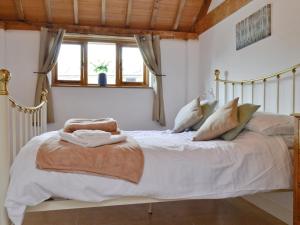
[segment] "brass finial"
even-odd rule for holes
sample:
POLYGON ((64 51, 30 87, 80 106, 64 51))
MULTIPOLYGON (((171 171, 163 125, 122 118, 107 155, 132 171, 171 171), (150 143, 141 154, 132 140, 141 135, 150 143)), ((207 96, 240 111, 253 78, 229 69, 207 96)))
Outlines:
POLYGON ((8 95, 8 92, 7 85, 11 77, 11 76, 9 71, 4 69, 0 69, 0 95, 8 95))
POLYGON ((45 88, 43 92, 42 90, 41 96, 41 100, 46 102, 47 100, 47 98, 48 92, 45 88))
POLYGON ((220 70, 215 70, 215 79, 217 82, 220 78, 220 70))

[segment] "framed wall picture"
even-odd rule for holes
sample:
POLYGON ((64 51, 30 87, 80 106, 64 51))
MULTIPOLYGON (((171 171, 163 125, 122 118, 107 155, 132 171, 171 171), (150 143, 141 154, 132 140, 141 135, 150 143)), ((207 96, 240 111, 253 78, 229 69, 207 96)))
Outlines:
POLYGON ((256 12, 240 22, 236 25, 236 50, 239 50, 271 35, 271 4, 268 4, 256 12))

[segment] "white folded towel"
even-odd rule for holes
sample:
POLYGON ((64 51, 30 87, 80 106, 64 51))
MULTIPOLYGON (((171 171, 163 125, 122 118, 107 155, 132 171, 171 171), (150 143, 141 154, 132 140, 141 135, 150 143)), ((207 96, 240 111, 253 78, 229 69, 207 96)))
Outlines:
POLYGON ((106 140, 111 137, 111 134, 112 133, 99 130, 77 130, 72 133, 72 134, 78 137, 90 141, 88 142, 94 141, 98 141, 104 139, 106 140))
POLYGON ((96 147, 104 145, 112 144, 121 142, 126 140, 128 138, 124 135, 112 135, 108 137, 97 137, 99 138, 91 137, 86 137, 88 136, 83 137, 79 137, 77 136, 73 133, 69 133, 61 131, 59 133, 62 141, 63 140, 83 147, 96 147))

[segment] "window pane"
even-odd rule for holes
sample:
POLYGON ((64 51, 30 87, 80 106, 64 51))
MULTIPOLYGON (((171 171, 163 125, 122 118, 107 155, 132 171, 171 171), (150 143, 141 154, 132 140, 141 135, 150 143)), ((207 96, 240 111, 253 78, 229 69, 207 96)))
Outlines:
POLYGON ((138 48, 136 47, 122 47, 122 81, 125 82, 144 82, 143 78, 144 66, 143 60, 140 52, 138 48))
POLYGON ((116 84, 116 44, 112 43, 88 43, 88 84, 98 84, 98 73, 94 71, 95 66, 101 65, 103 63, 108 65, 107 80, 107 84, 116 84))
POLYGON ((58 59, 57 68, 57 73, 58 71, 57 78, 58 80, 75 81, 80 81, 81 73, 81 45, 77 44, 62 44, 59 55, 58 59))

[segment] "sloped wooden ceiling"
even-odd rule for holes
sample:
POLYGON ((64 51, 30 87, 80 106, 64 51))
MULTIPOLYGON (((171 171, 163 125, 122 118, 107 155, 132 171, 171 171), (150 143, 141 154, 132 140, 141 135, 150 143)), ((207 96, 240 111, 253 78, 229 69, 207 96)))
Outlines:
MULTIPOLYGON (((195 39, 201 31, 205 30, 214 24, 214 18, 206 19, 212 13, 216 16, 215 10, 208 14, 207 13, 212 0, 0 0, 0 28, 11 29, 23 29, 38 30, 42 26, 57 28, 61 27, 72 33, 84 33, 114 35, 130 35, 144 33, 150 33, 159 34, 163 38, 195 39), (204 25, 202 21, 207 21, 204 25)), ((252 0, 227 0, 217 7, 218 20, 224 15, 230 14, 235 11, 252 0), (226 5, 225 13, 221 11, 226 5), (231 5, 235 9, 231 11, 231 5)))

